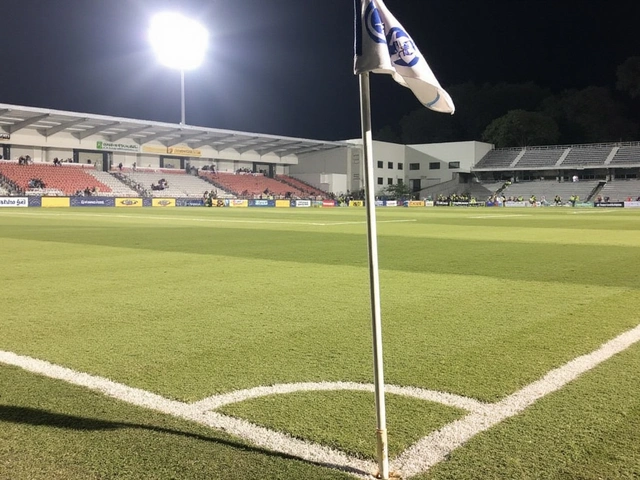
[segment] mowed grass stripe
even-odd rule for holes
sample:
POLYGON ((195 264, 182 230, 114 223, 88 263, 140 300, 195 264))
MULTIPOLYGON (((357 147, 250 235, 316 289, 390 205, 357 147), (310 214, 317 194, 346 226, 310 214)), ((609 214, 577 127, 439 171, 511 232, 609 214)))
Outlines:
MULTIPOLYGON (((200 255, 129 249, 107 249, 108 254, 91 246, 77 246, 74 255, 57 244, 35 243, 32 254, 18 256, 31 242, 14 243, 14 281, 5 290, 2 348, 100 375, 178 399, 197 400, 216 393, 262 385, 308 381, 371 381, 370 320, 367 269, 220 257, 204 263, 200 255), (25 288, 37 293, 25 309, 25 288)), ((543 372, 583 353, 632 325, 640 306, 634 294, 623 304, 627 289, 582 286, 569 297, 566 287, 540 282, 485 278, 475 281, 464 275, 442 275, 385 271, 381 272, 385 352, 388 382, 400 385, 414 385, 489 400, 500 398, 539 377, 543 372)))

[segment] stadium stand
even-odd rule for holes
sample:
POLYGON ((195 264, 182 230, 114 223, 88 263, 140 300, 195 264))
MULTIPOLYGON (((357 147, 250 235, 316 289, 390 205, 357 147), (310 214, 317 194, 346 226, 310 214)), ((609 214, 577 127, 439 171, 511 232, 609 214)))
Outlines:
POLYGON ((0 196, 7 196, 9 194, 8 190, 4 189, 1 185, 0 188, 0 196))
MULTIPOLYGON (((134 171, 131 169, 123 169, 120 173, 125 177, 129 179, 132 183, 141 185, 146 195, 154 197, 193 197, 202 198, 205 192, 211 192, 215 187, 197 176, 191 175, 181 170, 173 169, 143 169, 139 168, 134 171), (158 187, 159 181, 163 179, 167 181, 167 185, 161 189, 154 189, 153 186, 158 187)), ((227 196, 225 192, 217 190, 219 197, 223 198, 227 196)))
POLYGON ((328 198, 327 192, 325 192, 303 181, 291 176, 285 175, 277 175, 276 179, 284 183, 294 187, 310 196, 328 198))
POLYGON ((635 146, 624 146, 620 147, 616 154, 610 163, 610 165, 626 165, 635 164, 640 165, 640 144, 635 146))
POLYGON ((522 151, 521 149, 497 149, 489 151, 475 166, 474 169, 508 169, 522 151))
POLYGON ((628 179, 626 180, 617 180, 607 183, 598 194, 603 198, 609 197, 609 201, 624 201, 628 199, 637 200, 640 196, 640 180, 636 179, 628 179))
POLYGON ((109 173, 95 170, 84 170, 95 178, 100 182, 108 186, 111 190, 110 194, 105 194, 105 196, 130 197, 135 197, 139 195, 139 193, 109 173))
POLYGON ((244 173, 246 174, 219 173, 213 174, 205 172, 201 172, 201 176, 206 176, 227 191, 232 193, 237 196, 248 197, 254 197, 262 195, 270 195, 278 197, 289 197, 308 198, 307 194, 292 186, 260 174, 244 173))
POLYGON ((565 202, 571 195, 578 195, 581 201, 586 201, 594 189, 599 185, 599 181, 562 182, 552 181, 532 181, 530 182, 524 182, 514 183, 507 187, 502 193, 507 197, 512 197, 516 198, 520 196, 527 200, 534 194, 539 201, 544 197, 547 201, 551 202, 556 195, 560 195, 565 202))
POLYGON ((515 166, 517 169, 526 168, 539 169, 546 168, 553 168, 566 150, 566 148, 551 148, 549 149, 527 149, 523 155, 515 166))
POLYGON ((93 190, 95 187, 95 194, 106 195, 111 194, 111 189, 85 171, 85 166, 81 164, 70 164, 64 163, 60 166, 53 166, 52 164, 34 163, 27 165, 19 165, 17 161, 0 161, 0 173, 15 184, 19 189, 29 195, 74 195, 77 191, 88 189, 93 190), (40 180, 45 186, 30 186, 30 180, 40 180))
POLYGON ((492 196, 496 194, 503 186, 505 182, 500 182, 496 183, 473 183, 462 193, 467 193, 471 197, 475 198, 478 200, 483 201, 492 196))
POLYGON ((568 154, 561 164, 563 166, 575 165, 576 166, 604 166, 605 162, 610 154, 612 153, 613 148, 612 146, 602 147, 588 147, 577 147, 571 148, 568 154))

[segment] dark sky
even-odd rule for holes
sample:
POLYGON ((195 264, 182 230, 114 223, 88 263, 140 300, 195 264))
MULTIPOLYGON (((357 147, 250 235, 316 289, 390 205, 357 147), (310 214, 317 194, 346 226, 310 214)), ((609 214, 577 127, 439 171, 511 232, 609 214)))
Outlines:
MULTIPOLYGON (((358 80, 353 74, 353 0, 345 0, 19 0, 0 0, 0 103, 5 103, 177 123, 180 118, 180 73, 159 66, 146 38, 149 20, 154 12, 171 9, 199 19, 210 32, 210 49, 203 67, 186 75, 187 124, 318 139, 336 140, 360 136, 358 80)), ((596 0, 386 0, 386 4, 412 36, 444 87, 469 81, 483 83, 532 81, 555 90, 592 85, 615 85, 615 67, 629 56, 640 55, 640 1, 596 0)), ((375 128, 400 121, 403 115, 420 106, 409 91, 395 84, 388 76, 375 75, 372 79, 373 120, 375 128)))

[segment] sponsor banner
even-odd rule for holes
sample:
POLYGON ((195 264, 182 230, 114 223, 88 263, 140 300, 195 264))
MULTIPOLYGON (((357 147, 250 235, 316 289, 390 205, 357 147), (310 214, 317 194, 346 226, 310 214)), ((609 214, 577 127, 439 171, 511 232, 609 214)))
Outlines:
POLYGON ((425 207, 434 207, 434 201, 425 201, 425 207))
POLYGON ((504 203, 505 208, 506 207, 526 207, 528 206, 528 202, 522 201, 508 201, 504 203))
POLYGON ((310 200, 293 200, 289 203, 291 207, 304 208, 309 208, 312 206, 310 200))
POLYGON ((37 196, 30 196, 29 198, 28 196, 28 201, 29 207, 40 207, 42 206, 42 202, 41 197, 37 196))
POLYGON ((625 202, 601 202, 593 204, 595 207, 604 208, 624 208, 625 206, 625 202))
POLYGON ((200 199, 188 198, 180 198, 176 199, 176 207, 200 207, 204 206, 204 201, 200 199))
POLYGON ((627 208, 640 208, 640 201, 632 201, 628 202, 624 202, 624 207, 627 208))
POLYGON ((244 208, 248 207, 248 200, 235 199, 231 199, 229 202, 229 206, 231 207, 240 208, 244 208))
POLYGON ((159 146, 152 146, 146 145, 142 147, 142 152, 144 153, 163 154, 167 154, 167 147, 159 146))
POLYGON ((118 207, 128 208, 135 207, 141 207, 144 205, 143 200, 142 198, 117 198, 115 201, 115 206, 118 207))
POLYGON ((176 205, 176 199, 172 198, 153 198, 152 201, 152 207, 175 207, 176 205))
POLYGON ((593 207, 593 205, 592 203, 578 202, 575 205, 575 207, 580 208, 589 208, 593 207))
POLYGON ((375 202, 375 206, 378 207, 382 207, 386 206, 385 203, 385 201, 381 200, 376 200, 375 202))
POLYGON ((196 157, 201 157, 202 155, 201 150, 195 149, 190 148, 186 146, 175 146, 171 147, 168 147, 166 153, 169 155, 181 156, 196 157))
POLYGON ((438 207, 446 206, 450 206, 450 202, 448 201, 441 201, 439 200, 435 202, 435 206, 438 207))
POLYGON ((54 208, 61 207, 66 208, 70 207, 70 197, 41 197, 41 206, 45 208, 54 208))
POLYGON ((470 204, 470 202, 468 201, 455 201, 450 203, 452 204, 450 205, 455 206, 468 207, 470 204))
POLYGON ((9 133, 0 132, 0 140, 10 140, 11 136, 9 133))
POLYGON ((405 201, 404 203, 405 207, 424 207, 424 202, 422 201, 405 201))
POLYGON ((276 200, 275 203, 275 207, 278 208, 288 208, 291 206, 291 202, 288 200, 276 200))
POLYGON ((322 207, 327 208, 332 208, 336 206, 336 202, 333 200, 323 200, 322 203, 322 207))
POLYGON ((389 207, 397 207, 398 205, 398 201, 396 200, 390 200, 386 201, 386 206, 389 207))
POLYGON ((274 207, 276 206, 276 202, 275 200, 263 199, 255 199, 249 201, 249 207, 274 207))
POLYGON ((70 207, 115 207, 115 199, 111 197, 70 197, 70 207))
POLYGON ((352 207, 364 207, 364 201, 362 200, 353 200, 349 202, 349 206, 352 207))
POLYGON ((0 197, 0 208, 21 208, 19 207, 25 208, 29 206, 29 201, 27 197, 0 197))
POLYGON ((102 141, 96 141, 96 149, 100 150, 104 150, 118 152, 129 152, 136 153, 140 151, 140 146, 137 144, 129 144, 117 143, 102 141))

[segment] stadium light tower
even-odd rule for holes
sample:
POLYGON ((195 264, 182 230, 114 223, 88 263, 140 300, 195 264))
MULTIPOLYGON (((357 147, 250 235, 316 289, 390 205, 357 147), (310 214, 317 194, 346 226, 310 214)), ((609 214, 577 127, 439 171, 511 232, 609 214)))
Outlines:
POLYGON ((165 12, 155 15, 151 20, 149 31, 149 40, 161 64, 170 68, 179 70, 181 74, 181 124, 185 125, 185 89, 184 74, 186 70, 192 70, 198 68, 202 63, 208 47, 208 32, 201 24, 178 13, 165 12))

